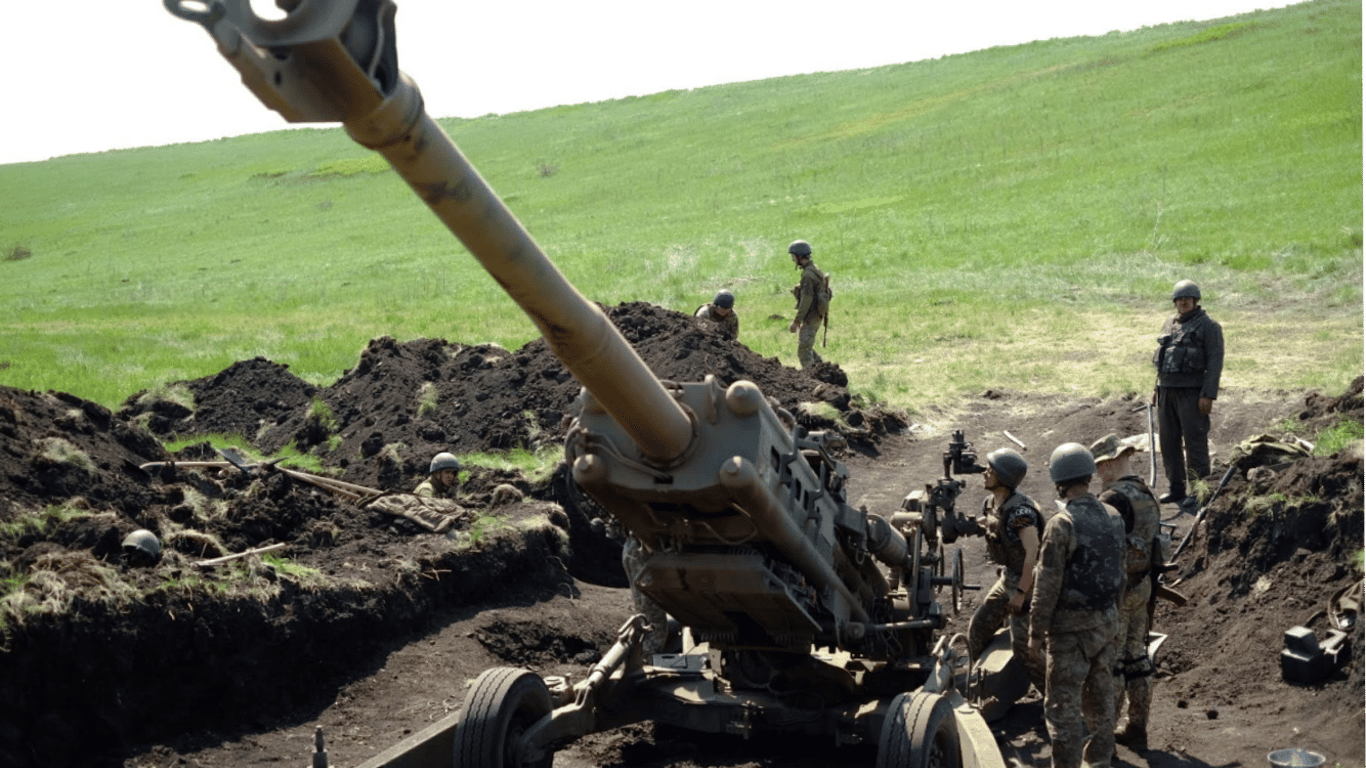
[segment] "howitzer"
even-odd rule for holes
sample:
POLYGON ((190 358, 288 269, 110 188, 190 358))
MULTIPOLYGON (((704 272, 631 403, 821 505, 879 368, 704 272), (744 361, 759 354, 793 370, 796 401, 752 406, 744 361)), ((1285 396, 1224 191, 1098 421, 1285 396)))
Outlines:
POLYGON ((988 728, 956 690, 966 662, 961 642, 936 634, 947 622, 934 593, 947 584, 962 588, 961 563, 948 578, 921 559, 923 514, 895 523, 847 503, 847 471, 821 439, 784 420, 751 381, 668 383, 657 380, 603 312, 574 289, 424 109, 417 86, 398 70, 391 0, 277 0, 283 19, 258 18, 247 0, 163 0, 171 13, 203 25, 255 95, 290 121, 341 122, 354 140, 381 153, 535 323, 556 355, 583 385, 564 447, 574 481, 641 542, 646 554, 636 586, 686 626, 689 641, 681 654, 642 657, 643 616, 625 622, 616 643, 580 683, 544 678, 524 669, 500 668, 487 671, 473 683, 462 710, 371 760, 369 766, 549 766, 556 746, 576 737, 643 720, 666 722, 701 731, 746 734, 763 730, 819 734, 843 743, 875 743, 883 766, 1004 766, 988 728))

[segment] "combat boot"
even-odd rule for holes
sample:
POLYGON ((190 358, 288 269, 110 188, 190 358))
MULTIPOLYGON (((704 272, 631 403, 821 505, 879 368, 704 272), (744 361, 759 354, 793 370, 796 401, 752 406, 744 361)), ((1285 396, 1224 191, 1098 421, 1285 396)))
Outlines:
POLYGON ((1187 497, 1185 490, 1173 488, 1166 494, 1159 498, 1159 502, 1163 504, 1169 504, 1173 503, 1180 504, 1184 502, 1187 497))
POLYGON ((1122 728, 1117 728, 1114 733, 1116 742, 1128 746, 1136 751, 1146 750, 1147 742, 1146 726, 1137 724, 1128 720, 1122 728))

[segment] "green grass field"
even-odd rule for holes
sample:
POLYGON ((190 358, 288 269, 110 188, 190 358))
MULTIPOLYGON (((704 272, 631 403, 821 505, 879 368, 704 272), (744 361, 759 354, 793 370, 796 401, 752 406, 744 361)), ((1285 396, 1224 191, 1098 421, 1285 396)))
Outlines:
MULTIPOLYGON (((809 240, 836 290, 825 357, 845 367, 855 392, 906 410, 989 387, 1108 395, 1151 387, 1149 356, 1176 279, 1195 279, 1229 340, 1224 386, 1341 388, 1362 370, 1362 21, 1360 0, 1319 0, 1282 9, 1089 38, 1054 40, 873 69, 750 82, 441 124, 564 272, 587 297, 608 305, 638 299, 689 312, 723 286, 736 293, 744 344, 795 365, 795 338, 786 332, 795 277, 784 248, 796 237, 809 240)), ((331 128, 287 131, 207 142, 72 156, 0 168, 0 383, 21 388, 63 390, 113 406, 140 389, 218 372, 237 360, 266 356, 316 384, 331 384, 374 336, 433 337, 517 347, 534 337, 536 329, 378 156, 331 128)), ((441 73, 411 72, 419 84, 441 73)))

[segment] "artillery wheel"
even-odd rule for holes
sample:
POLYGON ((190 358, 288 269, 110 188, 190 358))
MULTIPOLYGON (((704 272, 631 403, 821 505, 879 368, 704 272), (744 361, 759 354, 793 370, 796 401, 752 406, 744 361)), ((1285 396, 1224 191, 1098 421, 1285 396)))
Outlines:
POLYGON ((951 703, 943 696, 923 691, 916 691, 897 695, 889 706, 880 737, 876 764, 877 768, 961 768, 962 758, 958 732, 951 703))
POLYGON ((457 768, 550 768, 554 753, 548 749, 540 760, 527 759, 521 753, 520 737, 536 722, 553 710, 547 686, 539 676, 525 669, 499 667, 486 670, 475 681, 466 696, 460 720, 454 733, 453 765, 457 768))

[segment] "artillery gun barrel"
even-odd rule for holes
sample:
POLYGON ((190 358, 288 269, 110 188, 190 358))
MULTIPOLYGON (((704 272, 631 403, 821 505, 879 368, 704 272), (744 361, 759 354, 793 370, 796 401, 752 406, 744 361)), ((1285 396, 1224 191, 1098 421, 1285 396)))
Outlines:
POLYGON ((427 114, 417 84, 397 70, 392 0, 360 5, 356 0, 298 0, 282 20, 262 19, 252 11, 249 0, 163 0, 172 14, 202 24, 218 43, 220 52, 238 69, 245 84, 267 105, 292 122, 341 122, 353 140, 383 156, 537 326, 557 356, 630 436, 647 459, 665 465, 685 453, 692 439, 691 420, 603 312, 573 287, 435 121, 427 114))
POLYGON ((685 453, 693 431, 688 417, 604 313, 576 290, 543 252, 526 230, 435 122, 421 110, 421 98, 415 85, 404 78, 399 89, 377 112, 345 125, 356 142, 380 152, 534 322, 557 356, 614 419, 626 429, 645 456, 664 464, 685 453))
POLYGON ((865 536, 863 515, 847 505, 834 462, 798 442, 755 385, 738 381, 726 388, 715 380, 664 387, 607 317, 570 284, 425 109, 417 85, 397 69, 392 0, 280 0, 284 19, 260 19, 247 0, 162 0, 171 13, 203 25, 260 101, 292 122, 341 122, 355 142, 380 153, 533 321, 557 356, 586 388, 565 448, 577 482, 632 533, 650 554, 650 568, 635 583, 670 612, 715 638, 787 648, 839 642, 844 624, 871 621, 868 604, 888 589, 876 566, 844 546, 865 536))

